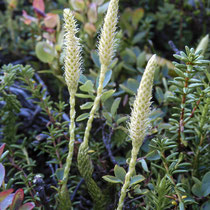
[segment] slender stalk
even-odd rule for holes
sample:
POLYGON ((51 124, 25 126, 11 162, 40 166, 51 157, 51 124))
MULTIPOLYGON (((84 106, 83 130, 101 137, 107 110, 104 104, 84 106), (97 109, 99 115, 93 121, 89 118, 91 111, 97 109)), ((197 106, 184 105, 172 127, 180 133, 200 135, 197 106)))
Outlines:
POLYGON ((152 91, 154 75, 155 70, 157 67, 157 60, 156 55, 153 55, 148 62, 139 87, 136 98, 134 102, 133 108, 130 119, 129 130, 130 136, 132 141, 132 145, 131 158, 129 165, 129 169, 125 177, 125 181, 122 188, 117 210, 122 210, 125 197, 126 197, 126 192, 129 187, 131 178, 135 170, 135 167, 138 153, 141 146, 146 135, 146 131, 148 127, 149 121, 148 123, 148 118, 150 111, 150 107, 151 103, 150 100, 152 95, 152 91))
POLYGON ((77 91, 78 85, 81 69, 81 49, 79 39, 75 36, 78 31, 73 13, 70 9, 64 9, 63 16, 64 14, 65 27, 64 25, 65 33, 65 43, 64 41, 65 47, 65 79, 68 89, 70 96, 70 125, 69 127, 70 139, 68 147, 68 154, 66 160, 66 164, 64 170, 64 174, 61 187, 59 191, 59 198, 60 204, 59 209, 66 210, 71 209, 71 202, 67 187, 68 178, 73 156, 75 136, 74 131, 75 133, 75 117, 76 113, 75 108, 75 95, 77 91))
POLYGON ((135 171, 135 167, 138 153, 140 146, 137 148, 138 147, 133 147, 132 150, 131 155, 131 159, 129 165, 129 170, 125 177, 125 182, 121 190, 121 194, 118 205, 117 210, 122 210, 125 197, 126 197, 126 192, 130 184, 130 181, 132 176, 135 171))
POLYGON ((103 84, 105 77, 106 70, 109 68, 105 65, 101 65, 101 71, 99 79, 99 85, 97 91, 97 95, 94 101, 94 104, 91 110, 89 119, 88 120, 86 127, 83 141, 85 146, 88 147, 88 141, 90 133, 91 127, 92 129, 92 124, 94 117, 96 111, 99 104, 102 93, 103 88, 103 84))
POLYGON ((62 182, 61 192, 61 196, 63 196, 65 194, 67 186, 68 178, 69 173, 72 161, 73 153, 74 149, 75 135, 74 131, 75 129, 75 113, 76 115, 75 108, 75 94, 74 92, 70 94, 70 107, 71 105, 70 112, 70 123, 69 127, 70 139, 68 147, 69 149, 68 154, 66 160, 66 164, 64 169, 63 184, 62 182))
POLYGON ((78 168, 82 177, 83 177, 85 181, 90 195, 93 200, 94 204, 93 210, 100 210, 105 209, 106 201, 105 196, 94 180, 92 178, 92 174, 94 170, 88 152, 88 145, 90 133, 94 116, 99 104, 103 89, 103 83, 105 78, 105 74, 111 62, 114 55, 115 49, 115 37, 117 20, 118 8, 118 0, 111 0, 104 20, 104 24, 102 29, 98 48, 99 50, 99 57, 101 65, 101 68, 99 80, 99 85, 97 90, 97 94, 92 108, 90 114, 86 127, 83 141, 79 148, 78 156, 77 161, 78 159, 78 168))
POLYGON ((103 87, 103 83, 105 78, 105 74, 108 67, 108 66, 102 64, 101 67, 101 71, 99 79, 99 85, 97 91, 97 95, 94 101, 94 104, 90 112, 90 116, 87 123, 84 136, 83 141, 79 148, 78 156, 77 161, 78 159, 78 167, 81 175, 84 179, 86 183, 88 190, 89 193, 94 202, 94 210, 104 210, 105 208, 105 197, 102 192, 101 190, 96 183, 92 178, 93 168, 88 154, 88 150, 89 146, 88 146, 90 131, 92 127, 92 123, 94 118, 95 113, 99 104, 102 93, 103 87))
MULTIPOLYGON (((108 153, 108 155, 111 161, 114 165, 117 164, 117 163, 112 153, 111 146, 111 138, 114 132, 114 128, 110 128, 109 130, 109 134, 107 137, 105 134, 105 126, 107 124, 102 125, 102 138, 105 146, 108 153)), ((101 117, 101 113, 100 111, 100 115, 101 117)), ((116 127, 115 124, 114 127, 116 127)))

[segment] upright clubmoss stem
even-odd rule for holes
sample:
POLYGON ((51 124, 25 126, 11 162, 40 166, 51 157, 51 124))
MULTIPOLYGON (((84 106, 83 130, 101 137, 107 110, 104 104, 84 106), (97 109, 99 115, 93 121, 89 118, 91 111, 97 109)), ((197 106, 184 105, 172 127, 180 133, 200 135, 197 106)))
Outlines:
POLYGON ((108 67, 105 65, 101 65, 101 71, 99 79, 99 85, 97 91, 97 95, 94 101, 94 104, 91 110, 89 119, 88 120, 87 125, 85 130, 84 139, 84 143, 87 147, 88 145, 88 141, 90 133, 91 127, 92 129, 92 124, 94 117, 94 115, 99 104, 103 88, 103 83, 105 78, 105 74, 108 67))
POLYGON ((67 182, 68 181, 68 177, 72 161, 73 153, 74 149, 75 135, 74 131, 75 129, 75 113, 76 115, 75 108, 75 93, 71 93, 70 98, 70 106, 71 104, 70 113, 70 120, 71 122, 69 126, 70 139, 68 147, 68 154, 66 160, 66 165, 64 171, 63 181, 61 191, 61 195, 65 194, 67 182))
POLYGON ((105 17, 104 24, 102 29, 98 47, 99 49, 99 56, 101 64, 101 68, 99 81, 99 85, 97 91, 97 95, 94 101, 94 104, 91 110, 89 120, 88 120, 85 132, 84 139, 84 145, 88 146, 88 141, 93 119, 94 119, 94 115, 98 106, 101 96, 103 88, 103 83, 105 78, 105 74, 110 64, 115 51, 115 37, 117 20, 118 8, 118 4, 119 0, 111 0, 109 4, 108 10, 106 15, 105 17))
POLYGON ((92 178, 93 168, 88 153, 88 144, 90 132, 95 113, 99 104, 102 93, 103 87, 103 83, 105 78, 105 74, 108 67, 107 66, 102 64, 101 67, 101 71, 99 79, 99 85, 97 91, 97 95, 94 101, 94 104, 90 112, 90 114, 86 127, 83 141, 81 145, 80 146, 78 154, 78 167, 81 175, 85 180, 89 193, 91 196, 94 202, 94 210, 104 210, 105 208, 105 197, 100 189, 92 178))
POLYGON ((133 174, 135 171, 135 167, 138 153, 144 139, 148 125, 148 117, 149 115, 151 102, 150 101, 152 94, 152 90, 154 74, 155 70, 157 67, 157 60, 156 55, 153 55, 148 62, 139 87, 136 98, 134 102, 133 109, 131 115, 129 127, 129 131, 132 142, 131 160, 130 160, 128 172, 127 172, 125 177, 125 181, 122 188, 117 210, 122 210, 125 197, 126 197, 126 192, 129 187, 131 178, 133 174))
POLYGON ((118 10, 118 4, 119 0, 111 0, 104 20, 104 24, 102 29, 98 47, 99 51, 99 55, 101 66, 99 81, 99 85, 97 90, 97 94, 92 108, 90 114, 86 127, 83 141, 79 148, 78 157, 78 168, 82 177, 84 178, 89 192, 93 200, 94 204, 94 210, 100 210, 105 209, 106 202, 105 197, 101 189, 100 189, 92 178, 93 169, 91 161, 88 152, 89 137, 95 113, 99 104, 103 89, 103 84, 105 77, 106 72, 108 69, 114 55, 115 49, 115 37, 117 20, 118 10))
POLYGON ((130 184, 130 182, 131 178, 135 171, 135 167, 138 153, 139 152, 139 148, 135 147, 133 147, 131 153, 131 159, 129 165, 129 171, 126 173, 125 180, 124 184, 121 190, 121 195, 119 201, 118 207, 117 210, 121 210, 123 208, 124 200, 126 196, 126 192, 130 184))
POLYGON ((70 197, 68 192, 67 187, 68 178, 73 156, 75 136, 74 131, 75 133, 75 114, 76 116, 75 107, 75 95, 77 91, 78 83, 81 70, 81 59, 80 50, 81 52, 79 40, 76 36, 77 30, 76 24, 73 13, 68 9, 64 9, 64 15, 65 27, 64 25, 65 33, 65 54, 66 52, 65 59, 65 79, 68 89, 70 96, 69 102, 70 104, 70 123, 69 128, 70 138, 68 148, 68 154, 66 160, 66 164, 64 170, 64 174, 61 188, 59 193, 60 197, 60 209, 71 209, 71 204, 70 197))

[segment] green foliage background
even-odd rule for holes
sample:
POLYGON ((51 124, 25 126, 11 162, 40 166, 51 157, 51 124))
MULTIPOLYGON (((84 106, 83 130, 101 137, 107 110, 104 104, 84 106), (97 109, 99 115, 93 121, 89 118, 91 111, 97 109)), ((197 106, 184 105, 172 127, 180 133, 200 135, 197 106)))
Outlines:
MULTIPOLYGON (((209 33, 210 1, 184 0, 156 0, 122 0, 120 4, 119 20, 117 36, 118 40, 116 55, 105 78, 103 95, 93 123, 91 133, 89 153, 94 167, 93 178, 104 191, 107 201, 107 209, 115 209, 119 198, 119 194, 127 169, 131 148, 130 140, 128 135, 127 124, 136 92, 147 62, 150 56, 155 53, 159 56, 160 68, 156 71, 154 82, 152 111, 150 115, 150 128, 139 153, 139 158, 136 165, 136 174, 132 180, 125 203, 125 209, 209 209, 210 180, 209 147, 209 64, 210 48, 207 42, 204 57, 192 57, 195 53, 185 46, 190 46, 196 48, 201 39, 209 33), (184 107, 184 114, 185 126, 184 132, 179 132, 180 116, 184 107), (172 57, 178 51, 185 51, 178 56, 172 57), (168 41, 173 41, 175 46, 171 47, 168 41), (190 80, 186 89, 186 78, 190 80), (182 103, 184 96, 187 103, 182 103), (192 68, 192 72, 188 72, 188 68, 192 68)), ((77 167, 76 159, 79 147, 84 133, 85 125, 96 94, 100 64, 96 49, 99 34, 107 7, 107 1, 93 1, 81 0, 79 6, 72 0, 45 1, 45 14, 50 13, 57 14, 56 26, 47 28, 44 17, 34 10, 30 1, 0 1, 2 7, 0 14, 0 62, 1 66, 0 77, 0 143, 6 143, 6 148, 9 152, 6 158, 0 160, 4 165, 6 169, 5 189, 14 188, 24 188, 25 202, 31 201, 36 204, 35 209, 57 209, 57 190, 62 179, 69 137, 68 131, 69 117, 68 93, 63 76, 63 61, 65 54, 62 49, 63 35, 62 25, 63 21, 62 13, 64 8, 69 7, 74 11, 80 29, 78 35, 82 41, 84 64, 76 100, 76 108, 77 114, 75 151, 68 187, 74 209, 91 209, 93 204, 83 180, 80 176, 77 167), (37 21, 26 24, 26 19, 34 17, 37 21), (24 9, 30 17, 25 17, 21 14, 24 9), (93 8, 89 3, 97 3, 93 8)))

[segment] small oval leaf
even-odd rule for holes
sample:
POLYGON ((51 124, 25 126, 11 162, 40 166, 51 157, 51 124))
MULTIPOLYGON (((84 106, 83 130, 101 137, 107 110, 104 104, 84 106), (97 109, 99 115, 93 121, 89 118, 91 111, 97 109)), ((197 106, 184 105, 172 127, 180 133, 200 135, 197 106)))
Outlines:
POLYGON ((201 188, 201 184, 197 183, 192 186, 192 190, 193 194, 197 196, 198 197, 202 197, 203 195, 202 189, 201 188))
POLYGON ((115 176, 123 182, 124 182, 125 178, 126 172, 124 168, 117 165, 115 165, 114 170, 114 172, 115 176))
POLYGON ((76 97, 81 98, 89 98, 94 99, 95 97, 96 96, 92 96, 87 94, 76 94, 76 97))
POLYGON ((209 195, 210 193, 210 172, 207 172, 204 176, 202 180, 202 187, 201 187, 203 192, 203 196, 205 196, 205 197, 209 195))
POLYGON ((94 92, 94 89, 93 84, 91 80, 89 80, 85 82, 86 83, 80 86, 80 90, 86 92, 94 92))
POLYGON ((141 175, 137 175, 132 177, 130 182, 130 186, 135 185, 145 180, 145 177, 141 175))
POLYGON ((112 90, 109 90, 103 93, 103 95, 101 97, 101 101, 104 102, 109 98, 112 96, 115 91, 116 90, 110 89, 112 90))
POLYGON ((112 70, 108 70, 105 75, 105 78, 103 83, 103 87, 104 89, 109 82, 111 78, 112 74, 112 70))
POLYGON ((111 113, 113 117, 115 115, 120 104, 121 98, 119 97, 115 99, 113 103, 111 109, 111 113))
POLYGON ((93 102, 86 102, 86 103, 80 106, 80 107, 82 110, 86 109, 90 109, 93 105, 93 102))
POLYGON ((98 53, 96 51, 92 51, 91 53, 91 57, 95 65, 96 65, 99 69, 101 65, 100 62, 98 53))
POLYGON ((122 183, 122 181, 116 177, 108 175, 104 176, 102 178, 107 181, 113 183, 122 183))
POLYGON ((144 170, 144 171, 149 172, 147 164, 145 160, 143 159, 142 158, 139 162, 141 163, 142 167, 144 170))
POLYGON ((89 113, 83 113, 82 115, 78 116, 76 120, 77 122, 82 121, 88 118, 89 117, 89 113))
POLYGON ((45 63, 51 63, 53 61, 54 57, 54 48, 49 44, 45 42, 39 42, 36 44, 35 53, 36 51, 36 56, 37 56, 39 60, 45 63))
POLYGON ((53 28, 58 24, 59 20, 59 18, 58 14, 48 13, 47 13, 45 18, 44 19, 44 23, 47 28, 53 28))

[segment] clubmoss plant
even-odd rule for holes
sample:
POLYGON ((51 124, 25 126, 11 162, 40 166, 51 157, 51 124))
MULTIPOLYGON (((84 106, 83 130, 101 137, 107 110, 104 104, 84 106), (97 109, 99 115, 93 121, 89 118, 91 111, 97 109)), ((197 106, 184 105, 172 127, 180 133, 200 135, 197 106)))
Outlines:
POLYGON ((101 68, 99 80, 99 85, 97 91, 97 95, 95 99, 94 104, 91 110, 89 120, 88 120, 85 132, 84 139, 84 144, 88 146, 88 141, 93 119, 94 119, 94 115, 98 106, 101 96, 103 88, 103 82, 105 78, 105 74, 111 62, 113 55, 114 57, 115 45, 115 34, 117 21, 118 7, 118 1, 120 0, 113 0, 111 1, 110 2, 109 7, 106 15, 103 28, 101 32, 101 35, 99 43, 99 55, 101 66, 101 68))
POLYGON ((135 171, 135 167, 138 153, 144 139, 148 125, 148 118, 150 111, 150 107, 151 103, 150 101, 152 94, 152 90, 154 74, 155 70, 157 67, 157 60, 156 55, 153 55, 149 61, 147 65, 140 84, 136 98, 134 102, 133 109, 131 115, 129 127, 129 131, 132 142, 131 160, 130 161, 129 165, 129 169, 125 177, 125 181, 123 186, 121 190, 121 195, 119 201, 117 210, 121 210, 123 207, 123 203, 126 196, 126 192, 130 184, 130 180, 132 176, 135 171))
POLYGON ((75 95, 77 90, 79 78, 81 70, 81 48, 79 43, 79 39, 76 37, 77 29, 76 24, 73 13, 68 9, 64 9, 65 33, 66 56, 65 57, 65 78, 68 89, 70 96, 70 125, 69 130, 70 134, 69 149, 68 154, 66 160, 66 164, 65 166, 63 180, 61 190, 61 198, 59 198, 65 202, 63 209, 65 205, 65 208, 69 208, 70 202, 69 196, 67 192, 67 183, 73 155, 74 148, 75 134, 74 135, 75 127, 75 113, 76 115, 75 108, 75 95))
POLYGON ((95 182, 92 177, 93 168, 90 161, 88 153, 88 144, 90 132, 95 113, 99 104, 102 93, 103 87, 103 83, 105 78, 105 74, 107 71, 114 55, 115 47, 115 37, 117 21, 118 9, 118 4, 119 0, 111 0, 109 4, 108 10, 105 18, 103 27, 101 33, 99 44, 99 55, 101 66, 99 81, 99 85, 97 91, 97 95, 94 101, 94 104, 90 112, 90 114, 85 131, 83 142, 80 146, 78 156, 78 167, 80 172, 82 176, 85 180, 90 194, 95 204, 94 208, 98 210, 104 209, 104 196, 102 192, 95 182))

